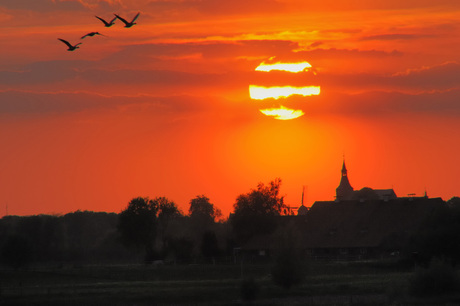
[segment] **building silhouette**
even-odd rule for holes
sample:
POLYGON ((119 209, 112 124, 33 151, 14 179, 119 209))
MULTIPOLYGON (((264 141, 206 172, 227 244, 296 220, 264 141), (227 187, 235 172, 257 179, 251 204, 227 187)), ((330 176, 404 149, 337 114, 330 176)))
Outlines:
MULTIPOLYGON (((301 241, 300 246, 308 257, 319 259, 348 260, 372 258, 380 258, 402 253, 413 235, 418 232, 425 221, 435 210, 447 204, 440 198, 429 198, 426 194, 421 197, 397 197, 393 189, 374 189, 367 187, 355 191, 349 181, 347 168, 343 160, 340 183, 336 190, 336 199, 329 201, 316 201, 309 209, 302 204, 298 209, 297 216, 280 216, 278 226, 281 230, 285 226, 293 226, 301 241)), ((255 237, 242 248, 254 254, 269 254, 275 246, 275 235, 260 237, 255 237)))
POLYGON ((367 187, 365 187, 360 190, 354 190, 349 181, 347 167, 346 169, 345 160, 343 160, 343 164, 341 172, 341 178, 339 186, 336 189, 336 201, 357 200, 366 200, 374 198, 382 200, 392 200, 397 198, 397 196, 393 189, 374 189, 367 187))
POLYGON ((349 181, 346 167, 345 162, 345 160, 343 160, 343 164, 341 172, 341 178, 339 186, 336 189, 336 199, 340 201, 341 200, 348 200, 352 199, 354 190, 349 181))

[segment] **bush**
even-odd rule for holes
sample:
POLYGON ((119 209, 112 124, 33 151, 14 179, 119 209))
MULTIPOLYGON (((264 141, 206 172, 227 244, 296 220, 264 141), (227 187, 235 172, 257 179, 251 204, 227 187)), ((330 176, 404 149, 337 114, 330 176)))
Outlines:
POLYGON ((241 286, 241 291, 242 299, 245 301, 254 301, 259 290, 259 286, 258 285, 253 278, 247 278, 242 281, 241 286))
POLYGON ((438 259, 434 259, 428 268, 417 268, 414 274, 410 280, 409 287, 410 292, 412 295, 419 296, 438 295, 448 293, 455 292, 458 287, 458 276, 452 266, 438 259))

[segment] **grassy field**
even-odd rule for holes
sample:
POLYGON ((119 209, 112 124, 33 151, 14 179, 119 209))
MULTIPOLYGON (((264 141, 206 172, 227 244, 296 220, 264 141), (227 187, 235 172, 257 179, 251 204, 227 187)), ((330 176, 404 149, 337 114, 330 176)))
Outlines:
POLYGON ((359 263, 309 263, 306 281, 288 291, 274 285, 270 275, 270 264, 220 265, 172 265, 156 266, 134 265, 91 265, 32 268, 15 271, 6 269, 0 270, 0 305, 240 305, 245 304, 241 297, 241 284, 243 278, 253 277, 259 289, 256 299, 250 305, 442 305, 454 305, 460 303, 460 298, 451 296, 422 300, 407 296, 408 279, 413 272, 408 269, 402 269, 388 264, 363 262, 359 263))

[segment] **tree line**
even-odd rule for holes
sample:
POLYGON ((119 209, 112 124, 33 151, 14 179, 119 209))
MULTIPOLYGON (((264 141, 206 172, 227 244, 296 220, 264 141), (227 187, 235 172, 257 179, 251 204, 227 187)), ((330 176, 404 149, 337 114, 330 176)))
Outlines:
MULTIPOLYGON (((292 265, 292 273, 296 272, 301 247, 295 239, 299 234, 283 216, 286 208, 283 197, 280 193, 281 179, 276 179, 266 184, 260 183, 248 192, 238 196, 233 206, 233 211, 228 219, 222 220, 222 212, 206 195, 199 195, 189 201, 188 212, 182 212, 174 202, 165 197, 150 198, 146 197, 134 197, 120 213, 77 211, 60 216, 42 215, 21 217, 17 216, 6 216, 0 219, 0 263, 15 268, 20 268, 29 264, 64 263, 152 263, 156 261, 164 263, 212 263, 218 261, 233 262, 235 250, 251 241, 255 237, 266 237, 277 244, 278 253, 284 255, 276 258, 282 265, 292 265)), ((411 261, 413 256, 421 264, 429 262, 434 257, 446 259, 454 265, 460 260, 460 198, 454 197, 428 216, 417 233, 410 237, 404 250, 404 259, 411 261)))
POLYGON ((218 260, 232 260, 234 248, 257 235, 273 233, 277 225, 276 217, 282 215, 284 207, 284 198, 280 194, 281 179, 276 179, 267 185, 260 183, 255 188, 244 194, 239 195, 234 203, 233 212, 227 220, 221 220, 222 214, 219 208, 205 195, 199 195, 190 200, 188 212, 184 213, 178 207, 176 203, 165 197, 137 197, 132 199, 120 213, 78 211, 59 216, 52 215, 18 216, 6 216, 0 219, 0 258, 3 264, 18 268, 32 263, 79 262, 83 263, 120 262, 135 262, 144 261, 148 263, 157 261, 181 263, 200 262, 214 262, 218 260))

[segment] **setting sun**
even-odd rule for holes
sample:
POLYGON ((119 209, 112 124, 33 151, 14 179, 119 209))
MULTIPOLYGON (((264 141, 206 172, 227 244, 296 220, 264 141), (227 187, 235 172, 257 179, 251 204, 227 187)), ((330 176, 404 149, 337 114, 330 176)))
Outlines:
POLYGON ((259 76, 264 76, 264 79, 259 79, 259 83, 249 85, 249 94, 251 99, 256 100, 274 99, 276 100, 283 99, 283 105, 279 104, 265 109, 260 109, 261 113, 279 120, 289 120, 298 118, 305 114, 301 109, 293 109, 283 106, 290 102, 285 100, 292 96, 301 96, 306 97, 320 94, 320 86, 314 86, 307 80, 311 80, 311 70, 312 66, 308 61, 292 62, 282 62, 280 61, 274 62, 275 57, 271 57, 268 62, 264 61, 255 68, 255 71, 262 72, 259 76), (278 71, 271 74, 265 74, 272 71, 278 71), (291 81, 285 79, 288 75, 291 81), (268 81, 272 86, 266 86, 268 81), (307 74, 309 78, 304 78, 307 74), (296 83, 291 83, 292 80, 296 83))
POLYGON ((249 90, 251 99, 260 100, 271 98, 276 99, 282 98, 286 98, 293 95, 300 95, 305 96, 320 95, 320 86, 307 86, 303 87, 285 86, 263 87, 265 86, 250 85, 249 90))
POLYGON ((263 114, 267 116, 271 116, 278 120, 289 120, 297 118, 305 114, 302 110, 295 110, 287 108, 283 106, 279 107, 281 108, 273 108, 260 110, 263 114))
POLYGON ((267 64, 263 62, 254 70, 258 71, 262 71, 267 72, 274 70, 285 71, 295 73, 301 72, 307 70, 312 67, 310 63, 306 62, 294 63, 283 63, 279 62, 272 64, 267 64))
POLYGON ((334 198, 339 168, 345 151, 353 188, 394 186, 398 196, 424 192, 447 199, 458 194, 460 137, 451 131, 460 130, 460 52, 459 33, 460 0, 391 0, 313 1, 291 0, 224 1, 170 0, 32 0, 0 1, 0 25, 4 28, 0 53, 0 191, 0 215, 59 214, 82 210, 119 212, 134 197, 168 197, 187 213, 191 197, 204 194, 228 216, 238 195, 261 181, 267 182, 278 176, 282 179, 287 205, 299 206, 302 186, 308 185, 307 207, 317 200, 334 198))

